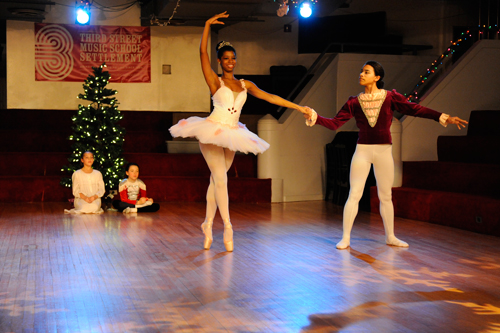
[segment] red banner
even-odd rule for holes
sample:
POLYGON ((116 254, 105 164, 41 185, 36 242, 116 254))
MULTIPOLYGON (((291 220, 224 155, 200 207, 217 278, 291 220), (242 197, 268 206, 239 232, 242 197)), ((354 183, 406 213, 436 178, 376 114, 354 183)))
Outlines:
POLYGON ((89 26, 70 25, 60 24, 47 24, 35 23, 35 81, 84 81, 92 71, 92 66, 98 67, 105 62, 111 75, 110 82, 130 83, 135 82, 151 82, 151 50, 150 27, 89 26))

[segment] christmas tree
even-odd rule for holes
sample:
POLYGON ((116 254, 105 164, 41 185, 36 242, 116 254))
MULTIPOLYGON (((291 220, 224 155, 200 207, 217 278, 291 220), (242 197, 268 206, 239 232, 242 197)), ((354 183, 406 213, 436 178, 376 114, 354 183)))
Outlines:
MULTIPOLYGON (((117 101, 114 96, 118 91, 105 88, 111 77, 108 71, 104 71, 105 62, 99 67, 92 67, 94 73, 88 76, 83 85, 84 93, 79 94, 77 98, 90 101, 89 105, 85 106, 80 104, 77 114, 72 117, 73 125, 73 134, 68 138, 73 142, 71 155, 68 159, 70 165, 64 166, 62 170, 71 174, 82 167, 81 161, 82 155, 86 150, 94 153, 94 161, 93 168, 102 172, 105 186, 108 190, 117 188, 119 181, 125 177, 123 167, 126 161, 121 157, 125 131, 118 123, 123 117, 119 110, 117 101)), ((66 177, 61 180, 61 185, 71 188, 72 182, 70 177, 66 177)))

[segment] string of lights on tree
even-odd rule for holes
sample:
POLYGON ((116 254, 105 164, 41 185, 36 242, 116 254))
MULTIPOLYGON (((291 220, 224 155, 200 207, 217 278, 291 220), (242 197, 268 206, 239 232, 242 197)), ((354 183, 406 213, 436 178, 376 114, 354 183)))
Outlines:
MULTIPOLYGON (((118 123, 123 117, 118 108, 118 102, 114 96, 118 91, 106 88, 111 77, 109 71, 104 71, 105 62, 99 67, 92 67, 94 73, 88 76, 83 85, 84 93, 80 93, 77 98, 91 102, 87 106, 79 105, 77 114, 72 117, 73 125, 73 134, 69 136, 69 140, 73 141, 71 154, 68 160, 70 164, 61 170, 70 174, 82 167, 81 161, 82 155, 86 150, 94 153, 94 161, 93 168, 102 172, 105 186, 108 190, 116 188, 120 180, 124 178, 124 167, 125 161, 122 156, 125 130, 118 123)), ((71 188, 72 182, 70 177, 64 177, 61 181, 61 185, 71 188)))
POLYGON ((461 47, 463 47, 463 41, 465 41, 469 38, 473 38, 474 34, 479 33, 479 39, 483 39, 483 38, 488 32, 489 34, 493 33, 498 35, 500 32, 498 25, 488 26, 484 25, 482 26, 478 26, 478 30, 468 30, 461 33, 459 38, 454 41, 450 41, 450 44, 444 52, 435 60, 430 64, 429 68, 427 68, 424 74, 420 75, 419 81, 413 88, 411 93, 405 94, 408 101, 418 103, 419 99, 419 92, 426 83, 429 78, 438 71, 440 66, 461 47))

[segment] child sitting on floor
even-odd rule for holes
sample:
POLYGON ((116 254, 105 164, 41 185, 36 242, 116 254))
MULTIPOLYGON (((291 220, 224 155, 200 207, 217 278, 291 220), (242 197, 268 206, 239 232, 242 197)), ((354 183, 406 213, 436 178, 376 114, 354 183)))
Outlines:
POLYGON ((139 166, 135 163, 129 163, 126 167, 126 173, 128 177, 120 182, 119 187, 119 192, 121 201, 114 201, 113 206, 119 211, 124 213, 143 212, 154 212, 158 211, 160 207, 158 203, 153 203, 153 199, 147 197, 146 186, 144 182, 138 179, 139 173, 139 166))
POLYGON ((73 195, 75 196, 74 205, 75 208, 70 210, 64 210, 65 213, 70 214, 99 214, 103 213, 103 209, 101 207, 101 198, 105 192, 105 188, 102 174, 98 171, 93 169, 92 165, 94 161, 94 157, 93 153, 89 151, 85 151, 82 156, 81 161, 83 165, 82 169, 75 171, 72 176, 72 185, 73 195))

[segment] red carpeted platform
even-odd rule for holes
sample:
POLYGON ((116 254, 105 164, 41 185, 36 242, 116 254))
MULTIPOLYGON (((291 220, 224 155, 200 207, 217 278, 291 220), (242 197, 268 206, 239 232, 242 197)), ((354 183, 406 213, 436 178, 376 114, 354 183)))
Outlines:
MULTIPOLYGON (((393 199, 395 216, 429 222, 492 235, 500 236, 500 176, 500 165, 470 164, 465 163, 437 162, 404 162, 403 171, 403 187, 393 188, 393 199)), ((375 187, 371 187, 371 204, 372 212, 379 213, 379 201, 375 187)))
MULTIPOLYGON (((469 123, 467 136, 447 136, 438 138, 438 161, 410 162, 404 162, 403 169, 403 186, 398 188, 393 188, 393 199, 395 216, 412 219, 420 220, 486 234, 500 236, 500 132, 495 128, 500 120, 500 111, 491 111, 472 111, 469 123)), ((371 206, 372 212, 379 212, 379 201, 375 187, 371 187, 371 206)))
MULTIPOLYGON (((4 120, 0 125, 0 138, 5 144, 0 147, 2 154, 0 161, 0 186, 3 190, 0 194, 0 202, 66 201, 72 197, 71 189, 60 186, 59 182, 62 176, 61 167, 67 163, 71 143, 67 139, 71 132, 71 117, 74 111, 22 110, 0 110, 0 115, 4 120)), ((124 157, 127 161, 139 163, 141 170, 141 178, 147 184, 148 194, 157 201, 204 201, 209 181, 209 170, 201 154, 168 154, 165 141, 171 138, 168 131, 173 119, 169 112, 140 112, 124 112, 124 118, 121 124, 127 130, 124 147, 124 157)), ((228 173, 228 184, 231 202, 271 202, 271 179, 257 179, 257 161, 255 155, 243 155, 237 154, 233 165, 228 173)))

